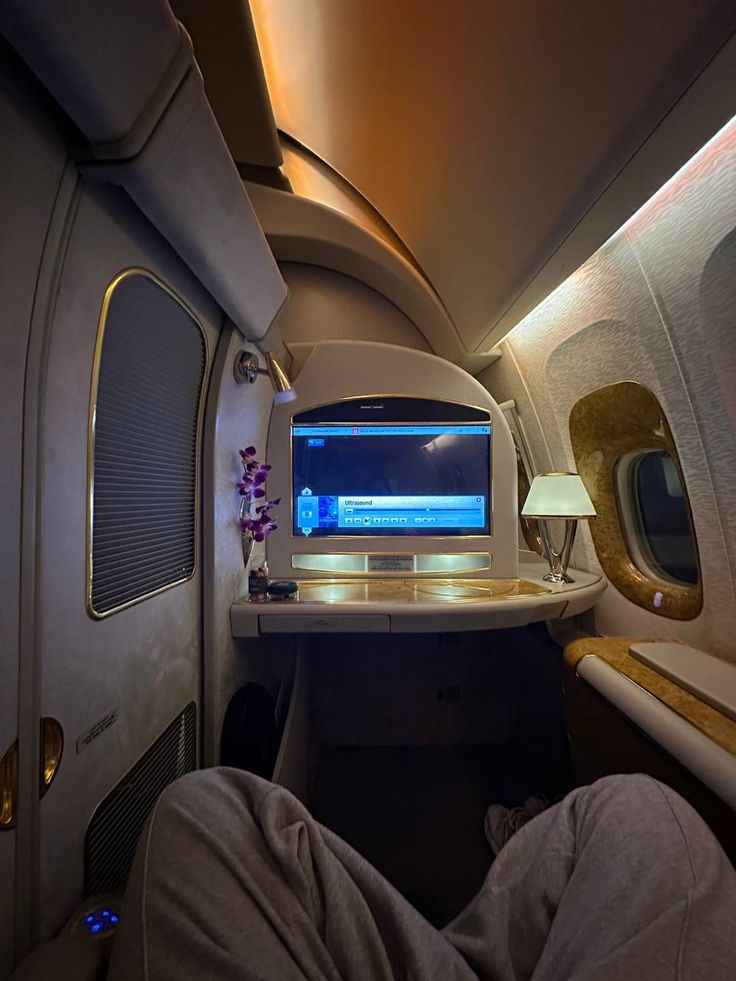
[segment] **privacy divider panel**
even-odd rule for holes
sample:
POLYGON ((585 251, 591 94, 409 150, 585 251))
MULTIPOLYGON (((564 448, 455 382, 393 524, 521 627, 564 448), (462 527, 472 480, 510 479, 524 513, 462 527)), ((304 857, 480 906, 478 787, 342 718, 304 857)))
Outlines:
POLYGON ((206 359, 204 334, 190 312, 165 286, 143 270, 130 269, 116 278, 106 292, 100 323, 94 364, 90 418, 88 612, 100 618, 191 577, 195 568, 197 429, 206 359))

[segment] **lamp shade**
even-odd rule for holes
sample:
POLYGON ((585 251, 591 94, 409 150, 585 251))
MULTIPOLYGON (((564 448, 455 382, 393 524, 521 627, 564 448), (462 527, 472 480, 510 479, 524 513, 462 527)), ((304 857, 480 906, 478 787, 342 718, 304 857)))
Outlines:
POLYGON ((535 476, 521 513, 523 517, 538 518, 592 518, 596 513, 582 480, 578 474, 566 473, 552 473, 535 476))

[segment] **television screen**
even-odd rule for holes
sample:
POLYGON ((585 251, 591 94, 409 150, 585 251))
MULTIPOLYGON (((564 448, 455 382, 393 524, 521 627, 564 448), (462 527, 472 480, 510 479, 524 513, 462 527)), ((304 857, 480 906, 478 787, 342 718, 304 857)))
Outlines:
POLYGON ((292 425, 293 531, 294 536, 450 536, 490 534, 490 422, 418 425, 337 423, 292 425))

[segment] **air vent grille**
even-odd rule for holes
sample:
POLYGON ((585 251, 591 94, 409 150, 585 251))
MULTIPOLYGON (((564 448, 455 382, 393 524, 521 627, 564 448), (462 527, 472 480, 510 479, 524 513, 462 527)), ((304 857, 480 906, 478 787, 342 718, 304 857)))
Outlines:
POLYGON ((122 892, 125 888, 139 837, 150 812, 166 786, 182 775, 196 768, 196 711, 194 703, 190 703, 153 744, 139 761, 98 807, 88 828, 85 841, 85 894, 94 894, 122 892))
POLYGON ((194 572, 197 459, 197 426, 206 359, 204 339, 200 327, 180 302, 149 276, 138 272, 122 276, 110 289, 102 326, 103 334, 92 425, 91 552, 89 603, 91 613, 100 617, 191 576, 194 572))

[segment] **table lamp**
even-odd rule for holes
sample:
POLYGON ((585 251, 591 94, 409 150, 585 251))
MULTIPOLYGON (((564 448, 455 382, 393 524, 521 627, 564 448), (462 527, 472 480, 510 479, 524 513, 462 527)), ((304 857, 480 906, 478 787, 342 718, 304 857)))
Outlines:
POLYGON ((535 476, 521 513, 523 517, 538 519, 543 545, 551 570, 543 577, 546 582, 569 583, 575 581, 566 574, 579 520, 593 517, 597 514, 579 474, 561 472, 535 476), (565 519, 564 541, 560 552, 554 550, 547 521, 551 519, 565 519))

